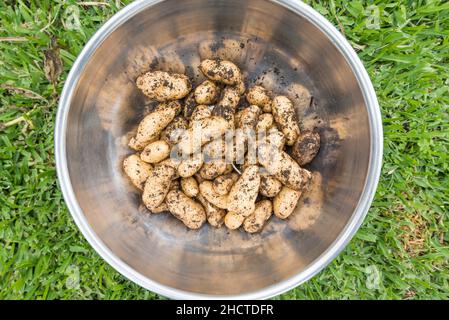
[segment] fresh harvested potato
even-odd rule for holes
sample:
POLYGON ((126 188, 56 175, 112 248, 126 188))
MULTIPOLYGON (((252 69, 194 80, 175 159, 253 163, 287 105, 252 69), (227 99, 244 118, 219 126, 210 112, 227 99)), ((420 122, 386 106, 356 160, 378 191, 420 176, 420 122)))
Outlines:
POLYGON ((197 199, 200 201, 204 208, 206 212, 207 220, 210 225, 217 228, 221 227, 223 223, 223 219, 226 214, 226 210, 217 207, 208 201, 200 194, 198 194, 197 199))
POLYGON ((268 130, 266 141, 270 144, 281 150, 284 148, 286 142, 285 135, 276 128, 274 127, 268 130))
POLYGON ((160 213, 168 211, 168 207, 166 203, 164 202, 163 201, 160 205, 152 209, 150 212, 154 214, 160 213))
POLYGON ((144 185, 147 179, 151 172, 152 168, 150 164, 143 162, 137 154, 133 154, 124 159, 123 163, 123 167, 124 171, 129 178, 132 182, 138 189, 143 190, 144 185))
POLYGON ((174 216, 183 222, 188 228, 193 229, 198 229, 203 225, 206 220, 206 214, 204 209, 202 205, 194 200, 190 198, 181 191, 173 190, 167 194, 165 201, 167 205, 169 210, 172 214, 174 216))
POLYGON ((148 163, 157 163, 167 158, 170 154, 170 145, 166 142, 162 140, 158 140, 147 145, 142 152, 140 156, 142 160, 148 163))
POLYGON ((173 101, 165 104, 160 104, 154 111, 146 116, 140 123, 138 127, 136 135, 132 141, 133 142, 128 145, 132 148, 139 150, 143 149, 148 143, 155 140, 159 136, 162 131, 175 117, 179 113, 181 109, 181 105, 177 101, 173 101))
POLYGON ((219 208, 223 209, 227 209, 228 204, 228 200, 227 196, 224 196, 216 193, 213 188, 213 183, 210 181, 206 180, 202 182, 201 182, 199 186, 200 192, 201 195, 208 201, 219 208))
POLYGON ((243 173, 232 187, 228 195, 228 202, 227 207, 228 211, 232 211, 238 214, 242 215, 246 217, 254 211, 255 207, 255 203, 258 193, 260 184, 260 180, 259 167, 256 165, 251 165, 243 171, 243 173))
POLYGON ((261 180, 260 187, 259 191, 261 195, 271 198, 275 196, 279 193, 282 188, 282 183, 277 179, 269 175, 261 175, 261 180))
POLYGON ((317 132, 309 131, 303 131, 300 135, 294 144, 292 148, 292 156, 298 163, 301 166, 305 165, 309 163, 314 159, 318 152, 320 147, 320 136, 317 132))
POLYGON ((252 105, 256 105, 262 108, 263 112, 269 113, 272 111, 271 106, 271 102, 272 102, 267 90, 261 86, 253 86, 253 87, 249 89, 246 95, 246 100, 252 105))
POLYGON ((242 75, 240 69, 233 63, 229 61, 225 60, 215 60, 207 59, 202 61, 199 67, 202 72, 205 76, 211 80, 223 83, 227 85, 236 85, 242 80, 242 75))
POLYGON ((286 138, 286 145, 292 146, 298 137, 300 133, 299 126, 295 110, 293 104, 287 97, 283 96, 278 96, 273 99, 272 104, 272 111, 275 121, 279 125, 281 130, 284 134, 286 138))
POLYGON ((222 195, 227 195, 230 191, 234 183, 238 180, 239 176, 237 173, 233 172, 219 176, 213 180, 213 189, 217 194, 222 195))
POLYGON ((195 88, 194 92, 196 103, 200 105, 207 105, 212 104, 216 102, 219 95, 219 89, 217 85, 213 82, 209 80, 205 80, 205 81, 195 88))
POLYGON ((195 98, 194 91, 191 91, 188 96, 184 99, 183 108, 183 115, 186 119, 190 119, 191 116, 197 105, 195 98))
POLYGON ((183 132, 188 129, 189 125, 189 124, 185 117, 181 116, 178 116, 163 130, 161 134, 160 139, 166 141, 168 144, 173 145, 179 142, 180 137, 181 137, 183 132))
POLYGON ((253 233, 261 231, 267 220, 271 217, 273 210, 273 206, 271 200, 263 200, 257 203, 254 212, 245 219, 243 223, 243 227, 245 231, 249 233, 253 233))
POLYGON ((137 87, 147 96, 160 102, 164 102, 183 98, 191 91, 191 85, 187 76, 182 74, 169 73, 162 71, 155 71, 153 72, 148 72, 138 77, 136 81, 137 87))
POLYGON ((197 182, 194 177, 188 177, 186 178, 181 178, 181 183, 180 181, 182 191, 190 198, 195 197, 199 194, 199 187, 197 182))
POLYGON ((225 160, 223 159, 219 159, 215 160, 212 160, 208 162, 205 162, 199 171, 201 177, 206 180, 212 180, 221 175, 225 172, 227 168, 227 164, 225 160))
POLYGON ((185 178, 193 176, 201 167, 203 164, 203 157, 202 153, 198 153, 193 155, 186 159, 183 159, 180 163, 178 167, 178 172, 179 176, 185 178))
POLYGON ((274 213, 278 218, 282 219, 286 219, 291 215, 295 208, 302 193, 301 191, 294 190, 285 186, 284 186, 278 194, 274 197, 273 201, 273 205, 274 213))
POLYGON ((256 129, 258 132, 263 131, 267 131, 273 127, 274 119, 271 113, 262 113, 258 118, 257 124, 256 125, 256 129))
POLYGON ((296 161, 291 158, 287 153, 270 144, 265 142, 260 144, 258 149, 259 155, 258 159, 260 164, 267 170, 268 174, 273 176, 279 180, 284 185, 298 191, 302 190, 308 183, 311 177, 311 173, 305 169, 301 168, 296 161))
POLYGON ((237 127, 243 130, 255 130, 257 125, 260 112, 260 108, 258 106, 254 105, 250 105, 250 106, 242 110, 239 116, 239 120, 237 124, 237 127))
POLYGON ((176 158, 170 157, 158 163, 158 165, 167 165, 177 170, 181 162, 182 161, 176 158))
POLYGON ((161 205, 163 201, 169 190, 172 178, 175 174, 175 169, 167 165, 156 165, 151 172, 145 184, 142 198, 143 202, 147 208, 151 211, 161 205))
POLYGON ((236 87, 225 87, 222 93, 221 99, 214 108, 212 112, 212 115, 221 117, 225 119, 228 123, 228 127, 233 129, 235 120, 234 117, 235 111, 240 99, 239 89, 236 87))
POLYGON ((211 117, 196 121, 193 121, 192 128, 186 131, 182 137, 177 145, 179 150, 182 155, 188 155, 193 153, 199 150, 201 146, 210 141, 224 134, 227 128, 228 124, 224 118, 213 116, 211 117))
POLYGON ((197 106, 196 106, 192 114, 190 119, 191 123, 194 121, 198 121, 203 119, 211 117, 212 113, 212 112, 208 106, 206 105, 199 105, 197 106))
POLYGON ((245 217, 244 215, 229 211, 224 218, 224 222, 227 228, 231 230, 235 230, 239 228, 243 223, 245 219, 245 217))

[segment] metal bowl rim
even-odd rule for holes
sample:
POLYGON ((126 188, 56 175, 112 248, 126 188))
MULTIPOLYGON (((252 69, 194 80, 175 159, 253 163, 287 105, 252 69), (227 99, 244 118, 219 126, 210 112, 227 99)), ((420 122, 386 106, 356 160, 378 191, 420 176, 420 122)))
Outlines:
POLYGON ((73 94, 84 68, 95 51, 112 32, 134 15, 164 0, 138 0, 120 10, 103 25, 91 38, 78 56, 69 73, 62 92, 57 112, 54 136, 55 140, 55 155, 57 174, 64 199, 76 224, 86 239, 99 255, 121 274, 130 280, 147 289, 169 298, 178 299, 266 299, 283 293, 307 281, 323 269, 342 251, 361 225, 367 213, 375 193, 381 172, 383 145, 383 131, 380 110, 373 86, 363 64, 352 47, 340 32, 325 18, 307 4, 292 0, 270 0, 284 7, 305 18, 312 23, 331 40, 348 62, 354 73, 361 88, 366 103, 370 127, 370 157, 365 185, 358 203, 348 223, 331 245, 305 269, 289 279, 253 292, 235 295, 217 295, 203 294, 181 290, 167 286, 152 280, 139 273, 114 254, 102 241, 90 226, 77 201, 71 183, 67 165, 66 152, 66 139, 67 119, 73 94))

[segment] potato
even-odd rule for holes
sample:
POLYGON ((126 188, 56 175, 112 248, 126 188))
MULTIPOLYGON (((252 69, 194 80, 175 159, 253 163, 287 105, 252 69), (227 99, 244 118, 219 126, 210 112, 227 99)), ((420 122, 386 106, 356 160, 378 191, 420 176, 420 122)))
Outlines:
POLYGON ((303 131, 295 142, 292 148, 292 156, 298 163, 301 166, 305 165, 309 163, 314 159, 318 152, 320 147, 320 136, 317 132, 309 131, 303 131))
POLYGON ((255 131, 259 116, 260 112, 260 108, 258 106, 254 105, 250 105, 250 106, 242 110, 239 116, 239 121, 238 119, 237 127, 243 130, 253 130, 255 131))
POLYGON ((227 87, 223 90, 222 95, 220 100, 214 108, 212 112, 212 116, 218 116, 224 118, 228 123, 228 128, 233 128, 235 123, 234 117, 235 111, 240 99, 239 89, 236 87, 227 87))
POLYGON ((153 215, 154 214, 165 212, 168 211, 168 207, 166 203, 164 202, 163 201, 160 205, 154 208, 150 211, 153 215))
POLYGON ((258 118, 258 120, 256 126, 256 131, 258 132, 265 131, 265 132, 272 128, 273 127, 274 119, 271 113, 262 113, 258 118))
POLYGON ((263 200, 257 203, 254 212, 245 219, 243 223, 243 227, 245 231, 249 233, 253 233, 261 231, 267 220, 271 217, 273 210, 273 206, 271 200, 263 200))
POLYGON ((174 216, 183 222, 188 228, 193 229, 198 229, 203 225, 206 220, 206 214, 204 209, 202 205, 196 201, 190 198, 181 191, 173 190, 167 194, 165 201, 170 212, 174 216))
POLYGON ((175 169, 167 165, 156 165, 146 181, 143 192, 142 199, 147 208, 151 211, 161 205, 163 201, 169 190, 172 178, 175 174, 175 169))
POLYGON ((197 104, 202 105, 207 105, 212 104, 216 102, 219 95, 219 89, 217 85, 213 82, 209 80, 206 80, 195 88, 194 93, 195 99, 197 104))
POLYGON ((269 128, 266 139, 268 143, 269 143, 277 148, 281 150, 284 148, 286 142, 285 135, 276 128, 274 127, 270 129, 269 128))
POLYGON ((155 71, 153 72, 148 72, 138 77, 136 81, 137 87, 147 96, 152 99, 162 102, 184 98, 191 90, 191 85, 187 76, 182 74, 169 73, 162 71, 155 71))
POLYGON ((294 160, 285 152, 266 142, 264 142, 259 144, 258 153, 259 157, 258 158, 260 164, 267 170, 268 174, 273 176, 277 179, 284 185, 298 191, 302 190, 307 184, 311 177, 310 172, 300 167, 295 160, 294 160))
POLYGON ((186 159, 183 159, 180 163, 177 170, 180 177, 186 178, 194 175, 200 169, 203 164, 203 155, 200 153, 198 153, 193 155, 186 159))
POLYGON ((227 195, 230 191, 234 183, 238 180, 239 176, 237 173, 233 172, 219 176, 213 180, 213 189, 217 194, 222 195, 227 195))
POLYGON ((227 168, 227 164, 225 160, 223 159, 219 159, 217 160, 212 160, 203 164, 203 165, 199 171, 200 176, 204 179, 207 180, 212 180, 221 175, 225 172, 227 168))
POLYGON ((183 115, 186 119, 190 119, 191 116, 197 105, 195 98, 194 91, 191 91, 188 96, 184 99, 183 108, 183 115))
POLYGON ((219 208, 223 209, 227 209, 228 203, 228 201, 227 196, 224 196, 216 193, 213 188, 213 183, 210 181, 204 180, 206 181, 201 182, 199 186, 200 194, 208 201, 219 208))
POLYGON ((246 100, 252 105, 256 105, 262 108, 263 112, 270 113, 272 109, 271 108, 271 102, 272 102, 267 90, 261 86, 253 86, 253 87, 249 89, 246 95, 246 100))
POLYGON ((227 85, 236 85, 242 80, 242 75, 240 69, 233 63, 229 61, 225 60, 215 60, 207 59, 202 61, 199 67, 201 72, 208 78, 213 81, 221 82, 227 85))
POLYGON ((260 184, 260 180, 259 167, 256 165, 251 165, 243 171, 243 173, 232 187, 228 195, 228 200, 227 209, 241 215, 247 216, 253 212, 255 208, 255 202, 257 197, 260 184))
POLYGON ((144 185, 146 181, 152 170, 152 166, 144 162, 140 158, 136 153, 125 158, 123 162, 123 167, 124 171, 129 178, 132 182, 138 189, 143 190, 144 185))
POLYGON ((161 132, 160 139, 166 141, 168 144, 173 145, 179 142, 179 140, 185 130, 187 130, 189 126, 188 122, 185 117, 181 116, 177 116, 165 129, 161 132))
POLYGON ((279 193, 282 188, 282 184, 280 181, 273 177, 269 175, 261 175, 261 180, 260 187, 259 191, 261 195, 265 196, 270 198, 275 196, 279 193))
POLYGON ((286 138, 286 145, 292 146, 298 137, 300 133, 299 126, 295 110, 293 104, 287 97, 283 96, 278 96, 273 99, 272 104, 272 111, 274 119, 279 126, 286 138))
POLYGON ((162 140, 158 140, 147 145, 141 153, 140 157, 144 161, 148 163, 157 163, 167 158, 170 154, 170 147, 168 143, 162 140))
POLYGON ((167 165, 177 170, 181 162, 181 160, 173 157, 169 158, 168 158, 158 163, 158 165, 167 165))
POLYGON ((228 124, 224 118, 213 116, 211 117, 196 121, 193 121, 192 128, 186 131, 184 135, 181 138, 177 146, 178 146, 179 150, 182 155, 188 155, 193 153, 199 150, 201 146, 210 141, 224 134, 227 128, 228 124))
POLYGON ((224 218, 224 222, 225 224, 228 229, 233 230, 238 229, 243 223, 245 219, 245 216, 241 214, 239 214, 235 212, 228 212, 224 218))
POLYGON ((217 228, 222 227, 220 226, 224 223, 223 219, 226 214, 226 210, 217 207, 208 201, 200 194, 199 195, 198 193, 197 198, 203 206, 206 212, 207 220, 210 225, 217 228))
POLYGON ((236 88, 237 89, 239 94, 242 95, 245 93, 246 89, 245 83, 243 77, 243 75, 241 79, 235 86, 236 88))
POLYGON ((274 213, 277 217, 281 219, 285 219, 289 217, 292 213, 295 208, 302 193, 301 191, 294 190, 288 187, 284 186, 278 194, 274 197, 273 202, 274 213))
POLYGON ((195 197, 198 195, 199 191, 199 187, 197 182, 194 177, 189 177, 185 178, 181 178, 181 183, 180 181, 182 191, 189 197, 195 197))
POLYGON ((139 150, 143 149, 148 143, 155 140, 159 136, 162 131, 175 117, 179 113, 181 108, 180 104, 176 101, 174 101, 164 104, 160 104, 153 112, 149 114, 140 122, 134 139, 131 139, 129 146, 132 148, 139 150))
POLYGON ((200 105, 196 106, 192 114, 190 119, 191 123, 194 121, 198 121, 203 119, 211 117, 212 113, 212 112, 207 105, 200 105))

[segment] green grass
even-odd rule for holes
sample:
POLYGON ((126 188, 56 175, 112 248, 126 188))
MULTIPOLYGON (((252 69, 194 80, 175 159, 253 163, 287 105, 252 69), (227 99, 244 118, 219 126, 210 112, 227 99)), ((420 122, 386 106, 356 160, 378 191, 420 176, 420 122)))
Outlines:
MULTIPOLYGON (((385 135, 385 147, 383 172, 373 205, 361 229, 340 256, 327 268, 307 283, 282 295, 280 299, 298 298, 303 299, 449 299, 449 293, 449 3, 435 0, 422 1, 402 0, 334 1, 312 1, 308 2, 342 30, 363 60, 372 79, 381 105, 385 135), (369 13, 378 14, 379 20, 370 18, 369 13)), ((0 7, 0 299, 148 299, 161 297, 143 289, 124 278, 103 261, 85 241, 72 220, 62 198, 56 179, 53 146, 53 131, 58 98, 66 76, 75 58, 91 35, 127 1, 110 1, 105 5, 80 5, 75 1, 2 1, 0 7), (51 50, 44 69, 44 50, 51 48, 53 36, 61 50, 51 50), (62 61, 62 72, 58 80, 58 68, 50 68, 48 62, 58 63, 58 55, 62 61), (78 18, 82 26, 78 28, 78 18)))

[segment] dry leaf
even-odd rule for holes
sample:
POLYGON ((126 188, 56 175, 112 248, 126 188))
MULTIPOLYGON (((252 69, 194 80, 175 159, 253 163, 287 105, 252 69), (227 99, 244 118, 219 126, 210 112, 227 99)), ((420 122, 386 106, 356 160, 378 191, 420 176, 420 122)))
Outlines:
POLYGON ((59 48, 56 44, 56 40, 52 38, 52 43, 50 48, 44 51, 45 58, 44 59, 44 70, 46 78, 52 83, 55 84, 61 73, 62 73, 63 69, 62 61, 59 54, 59 48))

